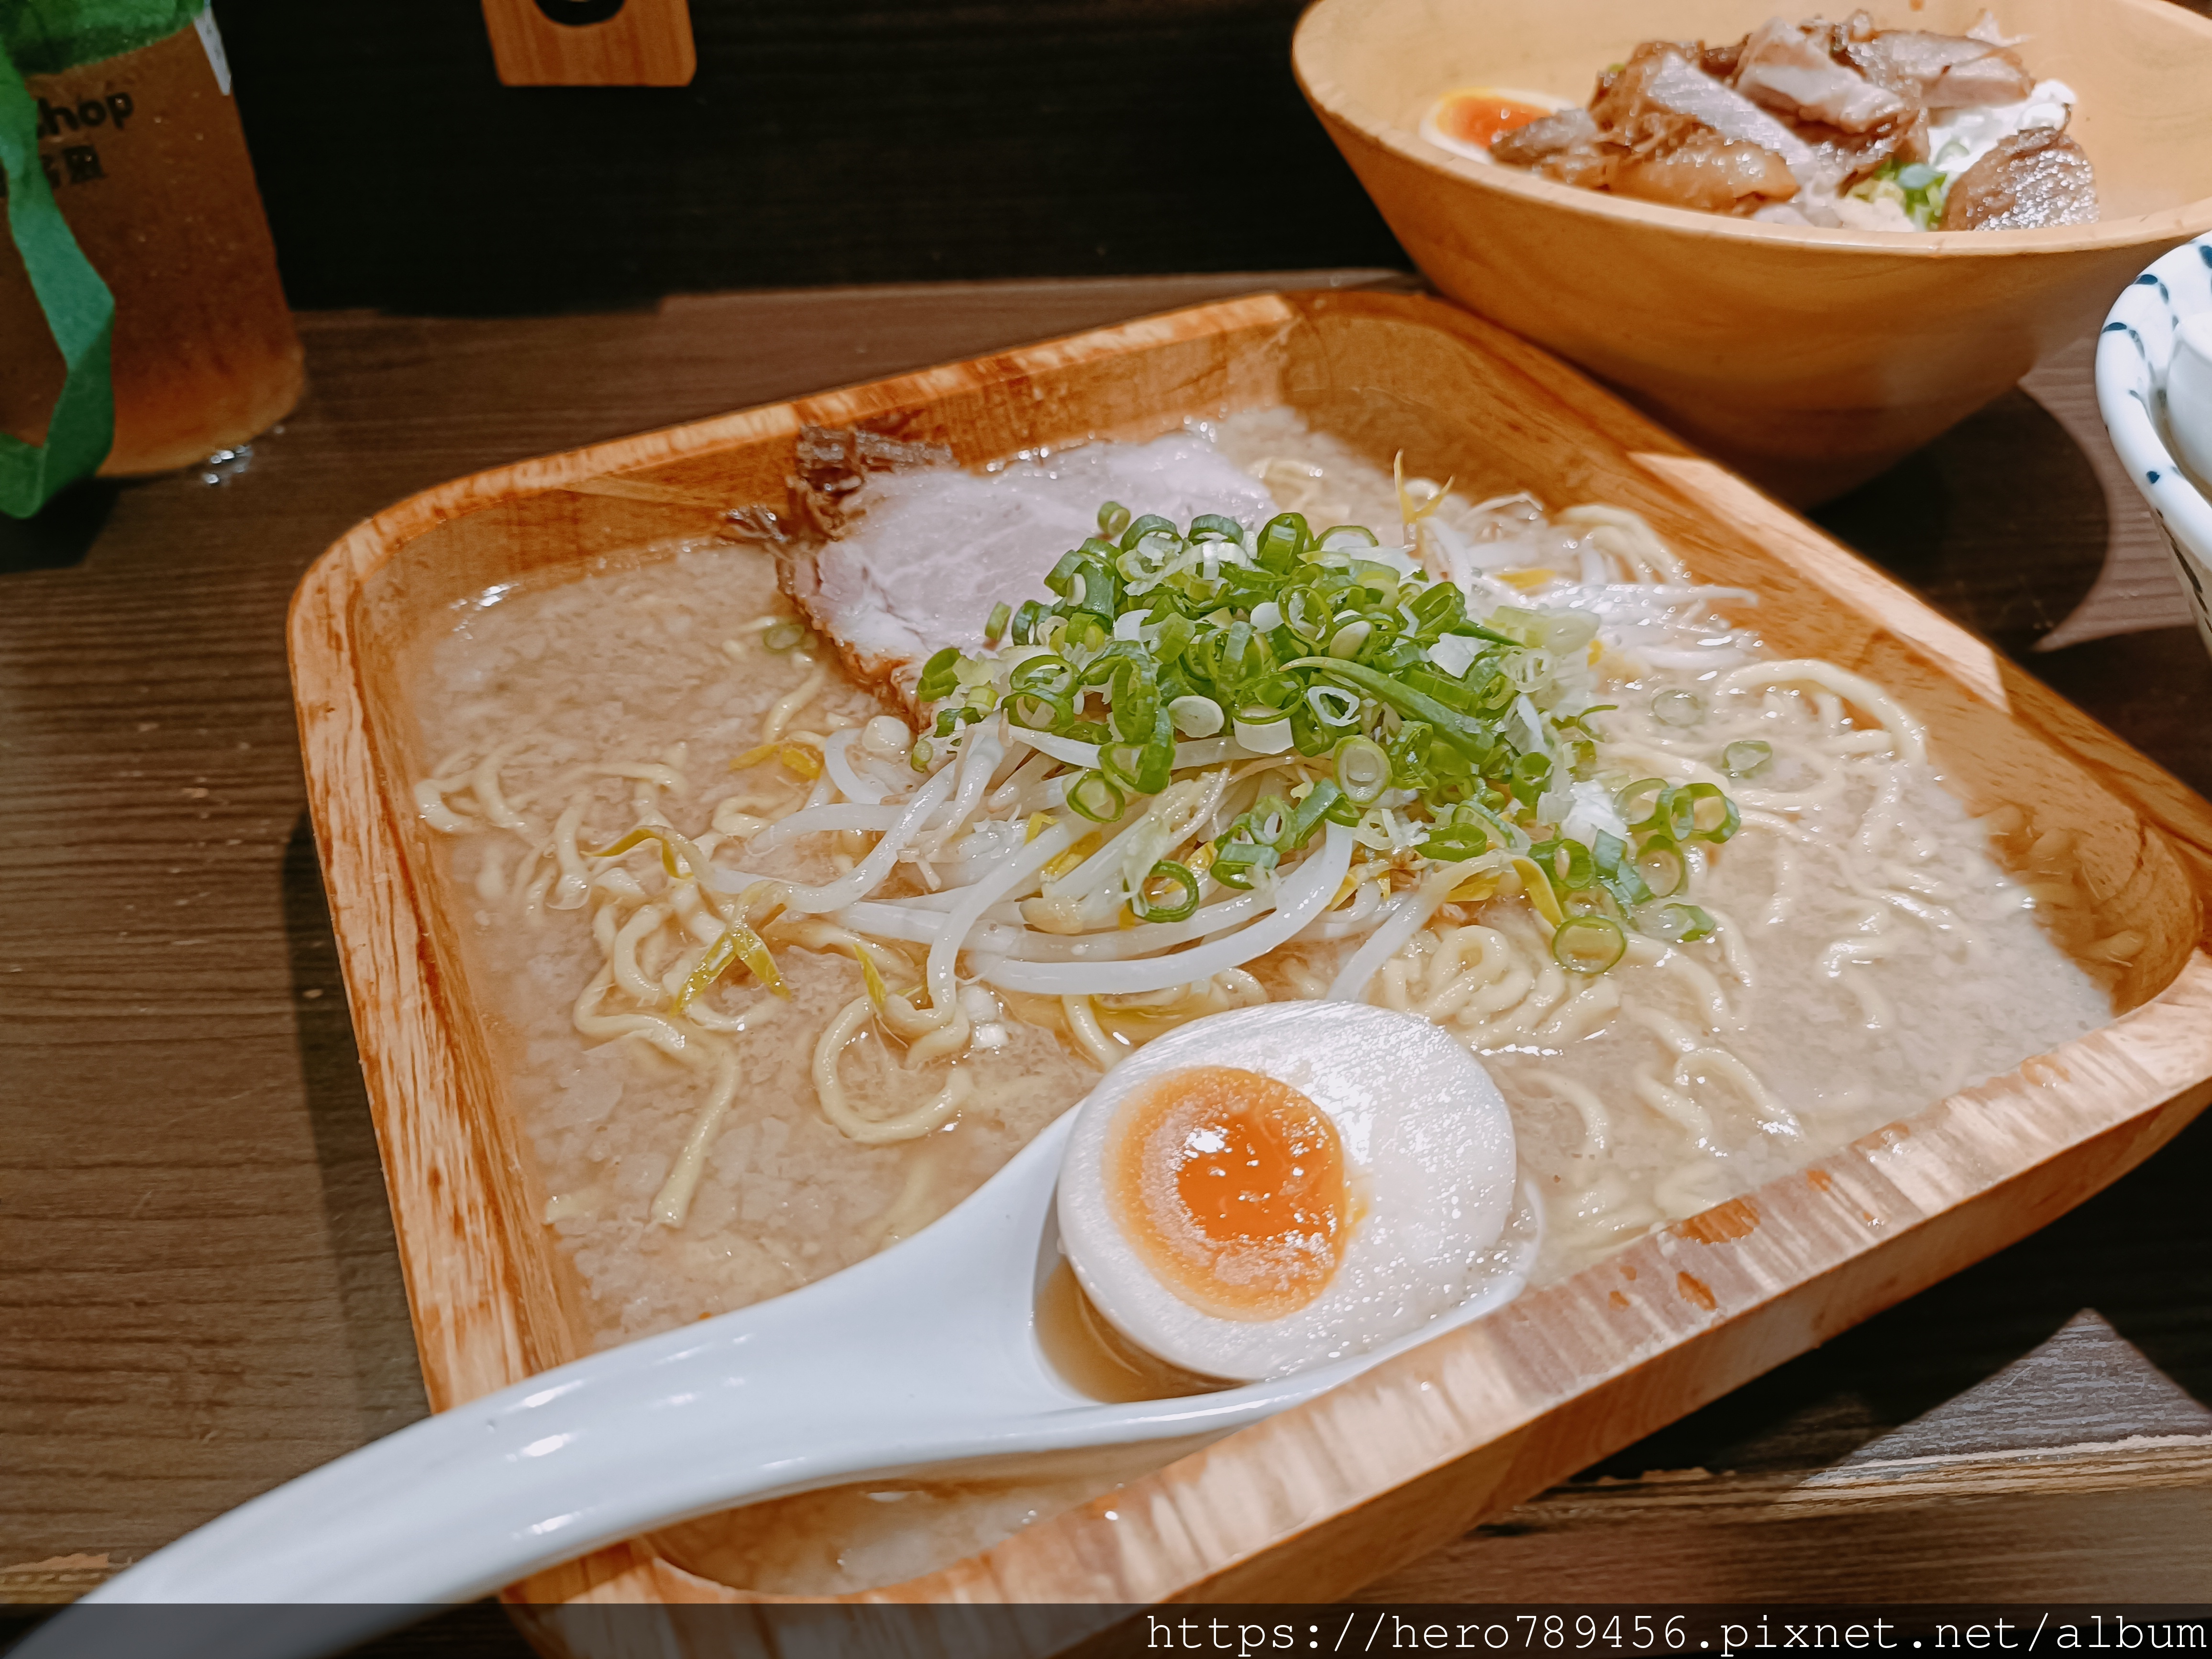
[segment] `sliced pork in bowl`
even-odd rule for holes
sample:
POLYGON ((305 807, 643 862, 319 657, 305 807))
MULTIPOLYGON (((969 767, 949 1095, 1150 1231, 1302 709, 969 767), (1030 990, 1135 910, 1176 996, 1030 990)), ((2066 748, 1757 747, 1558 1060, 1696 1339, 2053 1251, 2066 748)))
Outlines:
POLYGON ((1792 501, 1815 502, 1864 480, 2013 386, 2042 356, 2089 332, 2108 296, 2157 250, 2212 227, 2212 21, 2157 0, 1935 0, 1824 17, 1774 15, 1771 0, 1561 0, 1540 8, 1486 0, 1439 9, 1422 0, 1319 0, 1300 24, 1292 59, 1308 97, 1407 252, 1443 292, 1607 379, 1680 432, 1792 501))

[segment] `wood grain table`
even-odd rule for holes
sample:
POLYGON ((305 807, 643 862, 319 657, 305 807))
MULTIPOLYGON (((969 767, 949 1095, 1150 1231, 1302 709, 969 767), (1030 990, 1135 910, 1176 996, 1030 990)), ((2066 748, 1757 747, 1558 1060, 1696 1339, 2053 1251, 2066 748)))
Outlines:
MULTIPOLYGON (((303 802, 281 632, 287 599, 304 568, 349 524, 415 489, 489 465, 1240 291, 1386 279, 1388 272, 1322 273, 768 293, 669 301, 648 311, 529 319, 434 321, 345 313, 303 317, 312 378, 304 404, 238 471, 89 489, 0 538, 0 1600, 62 1601, 223 1510, 425 1411, 380 1172, 303 802)), ((2212 1599, 2212 1125, 2204 1124, 2069 1218, 1374 1586, 1388 1600, 2212 1599)), ((2212 665, 2186 626, 2155 532, 2106 450, 2087 388, 2087 346, 1821 518, 2193 785, 2212 793, 2212 665)), ((381 1645, 394 1652, 521 1652, 495 1614, 471 1609, 381 1645)))

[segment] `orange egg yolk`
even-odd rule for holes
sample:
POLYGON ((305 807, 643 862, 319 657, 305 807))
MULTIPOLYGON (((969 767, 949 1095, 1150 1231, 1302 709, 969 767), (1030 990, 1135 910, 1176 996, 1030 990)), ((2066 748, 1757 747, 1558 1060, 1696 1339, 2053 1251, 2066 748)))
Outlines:
POLYGON ((1522 128, 1553 112, 1528 103, 1478 89, 1449 94, 1437 104, 1435 117, 1437 130, 1459 142, 1486 147, 1504 134, 1522 128))
POLYGON ((1124 1235, 1157 1279, 1182 1300, 1215 1317, 1255 1322, 1279 1318, 1308 1305, 1328 1286, 1349 1242, 1354 1221, 1340 1138, 1333 1122, 1309 1097, 1285 1084, 1246 1069, 1198 1067, 1165 1076, 1123 1105, 1106 1147, 1105 1190, 1124 1235))

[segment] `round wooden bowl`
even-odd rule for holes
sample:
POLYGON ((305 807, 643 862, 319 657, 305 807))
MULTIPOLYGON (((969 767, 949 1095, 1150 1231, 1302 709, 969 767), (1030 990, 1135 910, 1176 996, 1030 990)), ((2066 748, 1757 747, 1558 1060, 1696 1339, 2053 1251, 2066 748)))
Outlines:
MULTIPOLYGON (((2012 386, 2043 355, 2092 328, 2113 293, 2159 252, 2212 226, 2212 23, 2166 0, 1994 0, 1998 18, 2038 76, 2066 80, 2081 97, 2071 130, 2095 164, 2104 218, 2091 225, 2014 232, 1887 234, 1769 225, 1637 202, 1451 155, 1418 136, 1422 113, 1451 88, 1492 83, 1587 100, 1597 73, 1645 38, 1734 40, 1787 6, 1756 0, 1317 0, 1297 29, 1292 63, 1304 91, 1403 246, 1441 291, 1608 380, 1667 424, 1791 501, 1814 503, 1870 477, 2012 386)), ((1881 25, 1964 33, 1983 0, 1887 0, 1873 9, 1881 25)))

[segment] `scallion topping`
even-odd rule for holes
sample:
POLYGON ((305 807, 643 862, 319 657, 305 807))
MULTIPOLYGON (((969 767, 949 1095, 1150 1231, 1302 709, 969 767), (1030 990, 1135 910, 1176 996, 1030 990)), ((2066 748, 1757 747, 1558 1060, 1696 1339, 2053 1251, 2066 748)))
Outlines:
POLYGON ((1708 938, 1716 931, 1717 925, 1705 909, 1688 902, 1668 902, 1638 917, 1639 929, 1648 935, 1671 943, 1691 943, 1708 938))
POLYGON ((957 672, 962 656, 956 647, 946 647, 933 654, 925 664, 917 684, 916 696, 920 702, 935 702, 950 696, 957 686, 957 672))
POLYGON ((1665 899, 1680 891, 1687 877, 1687 863, 1678 845, 1665 836, 1656 834, 1647 839, 1635 854, 1634 867, 1653 897, 1665 899))
POLYGON ((1382 745, 1364 736, 1347 737, 1336 745, 1334 755, 1335 781, 1344 795, 1355 805, 1364 807, 1375 802, 1389 786, 1392 769, 1390 757, 1382 745))
POLYGON ((1212 737, 1220 732, 1226 720, 1219 703, 1204 696, 1191 694, 1174 699, 1168 706, 1170 718, 1177 732, 1188 738, 1196 739, 1212 737))
POLYGON ((1771 744, 1760 739, 1741 739, 1729 744, 1723 752, 1721 768, 1727 775, 1735 779, 1752 776, 1771 765, 1774 757, 1771 744))
POLYGON ((1086 770, 1066 790, 1066 802, 1069 808, 1093 823, 1117 823, 1127 809, 1127 798, 1121 789, 1099 770, 1086 770))
MULTIPOLYGON (((912 763, 927 771, 966 739, 967 726, 1001 711, 1013 727, 1096 752, 1086 770, 1061 775, 1068 809, 1103 825, 1173 783, 1178 754, 1202 745, 1207 768, 1253 753, 1281 757, 1266 794, 1181 863, 1163 860, 1130 897, 1130 915, 1148 921, 1181 917, 1209 883, 1249 889, 1300 857, 1329 821, 1401 865, 1478 863, 1467 891, 1480 888, 1487 859, 1492 890, 1521 891, 1565 937, 1577 971, 1598 972, 1619 958, 1622 920, 1695 929, 1668 908, 1692 883, 1691 842, 1723 842, 1741 823, 1735 804, 1715 786, 1642 779, 1616 792, 1625 835, 1592 827, 1570 837, 1562 828, 1599 774, 1604 735, 1591 649, 1599 622, 1589 613, 1522 604, 1470 617, 1466 595, 1354 526, 1316 531, 1298 513, 1280 514, 1253 531, 1229 514, 1199 514, 1186 525, 1107 501, 1092 534, 1063 553, 1043 580, 1050 598, 993 605, 982 635, 997 650, 938 652, 923 665, 915 691, 925 719, 912 763)), ((1685 730, 1706 716, 1698 692, 1671 687, 1653 698, 1655 718, 1685 730)), ((1760 751, 1730 744, 1726 769, 1760 751)))
POLYGON ((1208 873, 1219 883, 1240 890, 1249 890, 1277 867, 1280 855, 1276 846, 1260 841, 1225 841, 1218 844, 1208 873))
POLYGON ((1599 915, 1573 915, 1564 920, 1554 932, 1551 948, 1555 960, 1569 971, 1586 975, 1603 974, 1619 963, 1625 952, 1626 943, 1623 928, 1610 918, 1599 915))
POLYGON ((1140 922, 1163 923, 1182 921, 1196 912, 1200 898, 1199 877, 1186 866, 1170 860, 1156 862, 1146 880, 1139 885, 1131 900, 1131 911, 1140 922))
POLYGON ((1668 787, 1662 778, 1646 778, 1625 787, 1615 793, 1615 806, 1623 821, 1633 830, 1654 825, 1659 800, 1668 792, 1668 787))
MULTIPOLYGON (((1716 785, 1700 782, 1684 786, 1674 792, 1677 801, 1688 803, 1687 830, 1675 834, 1675 840, 1701 839, 1717 845, 1731 838, 1741 825, 1741 814, 1734 801, 1716 785)), ((1670 820, 1675 816, 1670 807, 1670 820)))
POLYGON ((1056 732, 1069 720, 1073 700, 1064 694, 1054 696, 1041 692, 1013 692, 1003 704, 1009 720, 1016 726, 1031 731, 1056 732))

